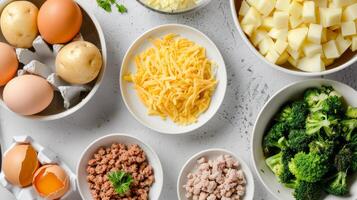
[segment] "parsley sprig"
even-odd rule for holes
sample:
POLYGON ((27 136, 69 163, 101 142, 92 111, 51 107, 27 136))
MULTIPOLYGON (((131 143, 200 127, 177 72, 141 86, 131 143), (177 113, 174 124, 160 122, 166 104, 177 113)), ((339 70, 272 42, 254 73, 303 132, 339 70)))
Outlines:
POLYGON ((132 176, 128 173, 121 171, 117 171, 115 172, 111 172, 107 175, 109 180, 112 184, 117 194, 122 195, 129 191, 130 189, 131 184, 133 181, 133 180, 132 176))
POLYGON ((122 14, 127 12, 127 8, 122 4, 116 2, 116 0, 96 0, 99 7, 100 7, 106 11, 108 12, 112 12, 112 6, 114 5, 117 9, 119 13, 123 13, 122 14))

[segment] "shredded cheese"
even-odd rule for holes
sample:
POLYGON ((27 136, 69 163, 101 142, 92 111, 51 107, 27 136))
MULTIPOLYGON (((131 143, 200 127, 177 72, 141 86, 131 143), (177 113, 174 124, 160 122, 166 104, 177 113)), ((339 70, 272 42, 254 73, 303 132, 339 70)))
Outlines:
POLYGON ((145 0, 146 4, 151 7, 155 9, 163 11, 170 12, 176 11, 183 10, 190 8, 196 5, 197 4, 197 0, 145 0))
POLYGON ((148 49, 135 57, 136 66, 136 73, 124 76, 124 79, 134 83, 135 90, 143 103, 148 109, 148 114, 161 116, 164 120, 168 117, 177 124, 186 125, 196 122, 199 115, 206 111, 210 104, 212 95, 216 87, 217 83, 214 73, 214 65, 206 56, 206 52, 204 48, 187 39, 179 37, 174 34, 169 34, 160 39, 155 39, 151 41, 154 47, 148 49))

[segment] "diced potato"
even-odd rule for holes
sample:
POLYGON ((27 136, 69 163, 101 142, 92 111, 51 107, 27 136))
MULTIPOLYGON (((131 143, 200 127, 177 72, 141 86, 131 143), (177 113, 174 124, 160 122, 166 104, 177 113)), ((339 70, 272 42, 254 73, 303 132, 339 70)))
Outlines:
POLYGON ((287 29, 288 27, 289 17, 289 13, 285 11, 275 11, 273 15, 273 18, 274 28, 281 29, 287 29))
POLYGON ((257 2, 256 7, 259 12, 264 16, 268 16, 274 8, 276 3, 276 0, 260 0, 258 1, 257 2))
POLYGON ((290 3, 289 11, 290 15, 297 19, 299 19, 301 17, 302 13, 303 6, 299 3, 296 1, 292 1, 291 5, 290 3))
POLYGON ((336 44, 340 55, 341 55, 351 46, 352 42, 350 39, 344 39, 342 35, 340 33, 336 39, 336 44))
POLYGON ((257 10, 253 7, 250 7, 247 13, 244 17, 241 23, 242 24, 250 24, 255 26, 255 28, 258 28, 261 24, 261 20, 262 22, 261 16, 257 10))
POLYGON ((267 38, 268 33, 264 30, 262 29, 258 29, 252 36, 250 39, 254 46, 257 46, 266 36, 267 38))
POLYGON ((317 6, 317 7, 322 8, 327 8, 328 6, 328 0, 315 0, 315 2, 317 6))
POLYGON ((267 17, 263 19, 262 26, 260 26, 268 31, 274 27, 273 17, 267 17))
POLYGON ((357 19, 357 2, 353 4, 346 7, 343 12, 343 17, 342 17, 344 21, 353 21, 357 19))
POLYGON ((340 7, 344 7, 350 5, 354 3, 354 0, 332 0, 332 2, 335 6, 340 7))
POLYGON ((277 0, 276 3, 275 7, 277 10, 284 11, 289 11, 290 1, 291 0, 277 0))
POLYGON ((339 51, 336 44, 335 40, 332 40, 328 41, 329 42, 323 44, 322 46, 324 54, 324 55, 327 59, 331 59, 338 58, 340 55, 339 51))
POLYGON ((280 56, 272 47, 268 52, 265 57, 268 61, 275 64, 279 58, 280 56))
POLYGON ((337 38, 338 34, 337 32, 327 29, 326 31, 327 41, 331 40, 335 40, 337 38))
POLYGON ((312 43, 308 43, 304 45, 303 48, 304 55, 308 57, 311 57, 317 54, 322 54, 322 46, 319 44, 312 43))
POLYGON ((296 18, 293 16, 291 16, 289 17, 290 27, 293 29, 297 27, 303 23, 303 21, 302 17, 296 18))
POLYGON ((303 5, 302 16, 303 19, 305 23, 314 23, 316 22, 315 9, 315 3, 312 1, 304 1, 303 5))
POLYGON ((276 62, 277 65, 281 65, 287 62, 289 57, 289 53, 288 55, 287 51, 284 51, 280 56, 278 60, 276 62))
POLYGON ((293 58, 294 57, 290 57, 289 56, 288 61, 292 66, 296 67, 298 62, 299 61, 293 58))
POLYGON ((342 9, 343 8, 320 8, 320 21, 323 27, 328 27, 336 25, 338 25, 341 23, 342 9))
POLYGON ((357 49, 357 35, 356 35, 352 37, 352 42, 351 49, 352 51, 356 51, 357 49))
POLYGON ((333 64, 333 63, 335 59, 329 59, 325 58, 322 54, 321 58, 325 65, 325 66, 329 66, 329 65, 333 64))
POLYGON ((248 3, 244 0, 243 2, 242 0, 241 6, 239 11, 239 15, 243 16, 246 15, 250 7, 248 3))
POLYGON ((299 60, 296 67, 301 70, 303 71, 310 72, 317 72, 324 71, 325 69, 325 65, 323 61, 321 59, 321 54, 317 54, 312 57, 305 57, 299 60))
POLYGON ((280 39, 285 41, 287 40, 288 30, 289 29, 279 29, 273 28, 269 31, 268 35, 274 39, 277 39, 275 40, 280 39))
POLYGON ((276 40, 276 41, 273 47, 279 54, 280 55, 287 49, 288 45, 288 44, 285 40, 281 40, 280 39, 276 40))
POLYGON ((350 36, 356 34, 356 26, 354 21, 347 21, 349 22, 345 22, 341 23, 341 30, 342 36, 347 37, 345 36, 350 36))
POLYGON ((288 46, 287 51, 291 57, 295 60, 297 60, 301 57, 301 53, 302 54, 300 50, 297 51, 292 49, 289 47, 288 46))
POLYGON ((307 38, 309 41, 314 43, 319 44, 321 43, 322 31, 323 27, 319 24, 310 24, 309 27, 307 38))
POLYGON ((250 37, 251 37, 255 29, 255 25, 251 24, 243 24, 241 25, 243 32, 244 30, 244 33, 248 35, 250 37))
POLYGON ((247 0, 247 2, 250 6, 254 6, 254 8, 259 0, 247 0))
POLYGON ((328 41, 327 38, 327 28, 323 28, 322 30, 321 43, 324 43, 328 41))
POLYGON ((339 29, 340 29, 340 23, 339 25, 335 25, 328 27, 329 30, 336 31, 339 29))
POLYGON ((270 49, 271 49, 274 44, 274 42, 271 38, 267 36, 267 37, 262 40, 259 44, 258 46, 259 50, 262 55, 266 55, 270 49))
POLYGON ((293 29, 288 32, 288 41, 289 45, 292 49, 297 51, 300 48, 304 41, 306 37, 308 32, 308 28, 296 28, 298 29, 293 29))

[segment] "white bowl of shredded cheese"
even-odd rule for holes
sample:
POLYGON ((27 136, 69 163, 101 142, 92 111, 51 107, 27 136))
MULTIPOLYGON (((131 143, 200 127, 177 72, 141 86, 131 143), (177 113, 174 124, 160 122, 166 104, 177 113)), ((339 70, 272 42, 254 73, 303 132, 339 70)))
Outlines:
POLYGON ((154 11, 165 14, 180 14, 197 10, 207 5, 212 0, 136 0, 140 3, 146 7, 154 11))
POLYGON ((173 24, 169 24, 154 28, 146 32, 136 40, 128 50, 123 60, 120 77, 121 94, 125 104, 132 115, 141 123, 149 128, 158 132, 170 134, 180 134, 190 132, 202 126, 212 118, 218 110, 223 101, 225 95, 227 83, 227 75, 224 61, 222 56, 215 44, 206 36, 201 32, 193 28, 183 25, 173 24), (184 48, 172 51, 173 46, 164 46, 169 43, 182 47, 184 48), (165 38, 175 40, 176 42, 165 42, 165 38), (163 47, 159 50, 153 48, 153 45, 163 47), (165 50, 165 48, 172 50, 169 54, 165 50), (188 56, 180 52, 188 52, 188 56))

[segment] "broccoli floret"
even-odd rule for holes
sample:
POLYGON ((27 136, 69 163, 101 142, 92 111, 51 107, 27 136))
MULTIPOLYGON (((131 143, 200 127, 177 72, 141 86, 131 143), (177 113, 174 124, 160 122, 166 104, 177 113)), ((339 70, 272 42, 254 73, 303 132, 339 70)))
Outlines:
POLYGON ((306 134, 305 130, 303 129, 297 129, 299 130, 294 129, 296 130, 291 130, 288 136, 288 144, 291 149, 296 152, 305 151, 309 150, 308 149, 308 144, 309 144, 311 140, 311 136, 306 134))
POLYGON ((346 119, 341 121, 342 131, 344 134, 346 141, 350 141, 352 136, 353 131, 357 128, 357 119, 346 119))
POLYGON ((345 115, 349 118, 357 119, 357 107, 353 107, 349 106, 348 107, 346 111, 345 115))
POLYGON ((271 150, 276 148, 276 147, 280 148, 279 139, 280 139, 285 136, 284 135, 287 129, 286 125, 283 123, 278 123, 274 125, 273 125, 271 129, 269 131, 265 136, 263 142, 264 152, 267 154, 269 154, 273 151, 271 150))
POLYGON ((325 114, 321 112, 314 112, 316 113, 312 113, 307 117, 306 122, 306 133, 309 135, 313 135, 317 133, 320 133, 320 129, 323 128, 326 134, 330 137, 334 136, 338 134, 339 134, 338 127, 338 119, 337 119, 333 117, 328 117, 327 114, 325 114))
POLYGON ((338 172, 337 174, 330 179, 328 180, 330 181, 326 182, 324 189, 327 193, 332 194, 338 196, 342 196, 346 195, 349 191, 346 179, 347 179, 347 173, 345 172, 338 172))
POLYGON ((305 127, 305 123, 306 117, 308 113, 308 107, 305 101, 296 101, 289 105, 285 106, 277 118, 277 121, 281 122, 286 123, 289 128, 294 129, 298 129, 303 128, 305 127))
POLYGON ((357 172, 357 132, 356 130, 351 138, 351 142, 346 145, 351 149, 352 153, 352 159, 351 168, 352 172, 357 172))
POLYGON ((304 100, 308 105, 310 108, 314 107, 320 102, 324 100, 328 97, 328 95, 324 93, 321 93, 321 90, 318 88, 309 88, 311 89, 307 89, 304 94, 304 100))
POLYGON ((307 146, 309 146, 309 150, 311 153, 315 153, 320 155, 326 159, 327 161, 331 161, 332 159, 335 147, 335 145, 333 141, 324 140, 320 138, 318 139, 313 141, 307 146))
POLYGON ((324 159, 321 155, 314 153, 309 153, 307 154, 303 152, 298 152, 294 157, 289 164, 289 170, 294 174, 297 179, 309 182, 316 182, 321 180, 324 175, 328 172, 329 168, 327 164, 326 163, 326 159, 324 159))
POLYGON ((344 146, 338 153, 335 157, 334 164, 337 170, 338 171, 336 175, 331 178, 326 182, 325 187, 324 186, 325 191, 331 194, 339 196, 343 196, 347 194, 349 191, 347 183, 347 171, 350 167, 352 163, 353 154, 350 148, 346 146, 344 146))
POLYGON ((316 200, 320 199, 321 195, 321 188, 318 182, 316 182, 312 183, 300 180, 295 180, 285 185, 287 186, 287 187, 295 189, 294 193, 293 194, 296 200, 316 200))
POLYGON ((266 159, 266 163, 268 166, 277 177, 280 183, 287 183, 291 181, 294 177, 292 173, 289 170, 288 166, 289 162, 293 157, 294 155, 288 147, 284 148, 277 154, 270 157, 266 159))

